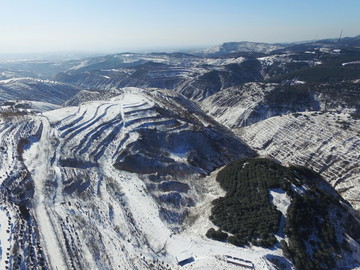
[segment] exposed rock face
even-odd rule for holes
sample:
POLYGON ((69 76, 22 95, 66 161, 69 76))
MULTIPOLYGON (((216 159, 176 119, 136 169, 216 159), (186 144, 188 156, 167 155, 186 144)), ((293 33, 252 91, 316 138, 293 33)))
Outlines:
POLYGON ((312 112, 306 113, 298 113, 290 115, 274 117, 266 120, 237 130, 238 135, 262 155, 268 155, 284 163, 296 164, 305 166, 311 168, 322 175, 337 191, 357 209, 360 207, 358 200, 360 193, 359 187, 360 161, 360 128, 360 120, 348 114, 312 112))

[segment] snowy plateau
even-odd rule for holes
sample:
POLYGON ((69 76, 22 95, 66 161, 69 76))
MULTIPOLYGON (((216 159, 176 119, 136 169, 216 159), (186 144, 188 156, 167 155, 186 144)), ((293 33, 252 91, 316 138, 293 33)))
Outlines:
POLYGON ((319 269, 327 269, 324 260, 329 255, 334 262, 333 269, 360 269, 359 179, 360 175, 360 78, 358 37, 339 42, 330 40, 299 44, 227 43, 212 49, 182 53, 125 53, 91 58, 38 63, 22 61, 18 66, 13 62, 0 62, 0 269, 125 269, 196 269, 200 270, 223 269, 300 269, 294 255, 285 255, 284 243, 292 248, 289 226, 285 224, 297 200, 309 195, 310 201, 325 205, 320 199, 325 198, 333 208, 311 213, 321 225, 328 226, 330 232, 318 233, 316 229, 300 229, 310 237, 303 244, 303 250, 319 269), (293 177, 298 182, 290 183, 285 176, 272 188, 266 189, 266 200, 279 218, 279 230, 274 232, 276 243, 269 248, 250 241, 245 245, 234 245, 227 241, 217 241, 206 236, 209 228, 222 229, 210 220, 216 200, 229 195, 218 179, 220 172, 238 160, 262 160, 268 160, 282 170, 303 166, 312 170, 309 175, 293 177), (324 253, 320 241, 324 235, 334 238, 335 246, 324 253))

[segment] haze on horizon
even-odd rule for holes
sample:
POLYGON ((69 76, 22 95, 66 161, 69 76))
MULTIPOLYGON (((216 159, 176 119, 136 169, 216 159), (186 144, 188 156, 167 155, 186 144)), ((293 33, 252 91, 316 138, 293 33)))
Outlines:
POLYGON ((360 34, 360 0, 335 0, 297 1, 277 0, 273 1, 227 0, 220 1, 216 0, 120 0, 75 0, 31 0, 0 0, 2 13, 0 20, 0 54, 32 53, 73 51, 103 52, 133 50, 196 47, 210 46, 232 41, 277 42, 290 42, 316 39, 337 38, 343 28, 343 36, 355 36, 360 34))

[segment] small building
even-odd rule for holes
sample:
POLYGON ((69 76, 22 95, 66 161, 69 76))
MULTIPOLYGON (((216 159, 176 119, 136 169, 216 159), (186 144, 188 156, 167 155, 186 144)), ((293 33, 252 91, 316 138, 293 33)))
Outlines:
POLYGON ((183 251, 176 255, 176 259, 178 263, 178 265, 183 266, 187 264, 191 263, 195 261, 194 257, 191 253, 187 251, 183 251))
POLYGON ((231 256, 225 255, 225 261, 228 263, 234 264, 240 266, 250 269, 254 269, 254 266, 252 262, 250 261, 235 257, 231 256))

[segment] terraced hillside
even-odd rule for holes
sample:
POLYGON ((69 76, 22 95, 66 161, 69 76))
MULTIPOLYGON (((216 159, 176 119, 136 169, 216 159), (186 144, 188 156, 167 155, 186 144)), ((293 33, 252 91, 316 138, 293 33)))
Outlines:
POLYGON ((180 53, 167 54, 163 53, 155 54, 140 54, 124 53, 84 61, 79 65, 58 74, 56 80, 74 85, 86 89, 108 90, 114 88, 129 86, 140 87, 157 87, 176 91, 193 100, 200 101, 224 89, 244 83, 261 81, 267 78, 305 67, 310 67, 316 65, 317 61, 306 58, 302 59, 289 54, 283 54, 259 57, 248 54, 238 54, 214 57, 198 56, 180 53))
POLYGON ((242 138, 261 155, 268 155, 280 161, 285 164, 296 164, 308 167, 318 172, 347 200, 357 209, 360 209, 359 199, 360 193, 359 187, 360 161, 360 122, 358 118, 348 114, 340 114, 333 112, 322 113, 320 112, 306 112, 274 117, 246 127, 244 127, 236 130, 237 134, 242 138))
POLYGON ((38 114, 13 114, 0 117, 0 150, 1 218, 0 234, 1 250, 0 267, 4 269, 90 269, 167 269, 177 267, 175 256, 179 252, 175 240, 170 240, 173 233, 178 232, 185 216, 197 202, 200 195, 198 188, 200 177, 238 157, 253 156, 254 152, 225 129, 204 114, 192 103, 180 96, 168 91, 129 88, 116 92, 110 99, 91 101, 71 107, 66 107, 38 114), (173 246, 168 248, 167 243, 173 246))

